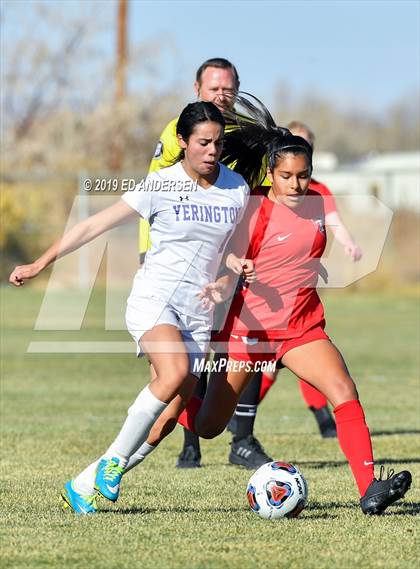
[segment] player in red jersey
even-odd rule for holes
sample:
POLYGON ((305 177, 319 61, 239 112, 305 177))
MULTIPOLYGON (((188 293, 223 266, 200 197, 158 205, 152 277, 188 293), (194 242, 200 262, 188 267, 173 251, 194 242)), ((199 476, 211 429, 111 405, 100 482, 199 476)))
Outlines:
MULTIPOLYGON (((309 188, 312 165, 312 148, 304 139, 276 126, 268 112, 248 105, 255 120, 243 122, 238 118, 241 127, 225 137, 225 156, 231 162, 237 159, 236 168, 252 186, 264 155, 268 154, 268 176, 272 184, 267 194, 254 198, 234 236, 231 244, 234 252, 228 264, 243 257, 254 259, 258 280, 235 296, 224 329, 216 339, 225 342, 225 354, 218 354, 218 359, 228 358, 227 371, 220 370, 212 375, 204 401, 192 400, 180 417, 180 422, 205 438, 212 438, 222 432, 258 361, 275 360, 324 394, 334 407, 339 444, 349 463, 359 490, 361 507, 364 514, 378 515, 394 502, 405 495, 411 484, 411 475, 407 470, 393 475, 391 471, 386 480, 374 478, 374 463, 370 436, 355 384, 339 351, 326 335, 323 307, 315 288, 320 270, 320 258, 326 246, 325 220, 326 210, 323 196, 309 188)), ((232 277, 228 275, 206 286, 202 294, 203 302, 207 307, 225 297, 232 277)))
MULTIPOLYGON (((326 185, 316 180, 312 177, 308 188, 317 192, 325 197, 326 209, 325 213, 326 225, 331 229, 335 239, 343 246, 344 253, 354 261, 358 261, 362 256, 362 251, 345 225, 338 211, 334 197, 326 185)), ((306 382, 300 380, 299 385, 302 396, 308 407, 313 413, 316 420, 322 437, 327 438, 336 437, 336 425, 328 406, 327 400, 325 396, 306 382)), ((255 406, 264 399, 277 378, 279 369, 274 372, 267 371, 261 372, 261 386, 259 394, 254 394, 254 400, 248 397, 248 403, 255 406)), ((249 419, 241 413, 242 409, 239 404, 234 416, 229 424, 231 431, 237 436, 239 432, 239 438, 243 438, 245 434, 252 433, 249 419)), ((293 134, 304 138, 314 149, 315 136, 311 129, 305 124, 296 120, 289 123, 287 127, 293 134)), ((237 457, 232 451, 230 459, 246 466, 244 457, 237 457)))

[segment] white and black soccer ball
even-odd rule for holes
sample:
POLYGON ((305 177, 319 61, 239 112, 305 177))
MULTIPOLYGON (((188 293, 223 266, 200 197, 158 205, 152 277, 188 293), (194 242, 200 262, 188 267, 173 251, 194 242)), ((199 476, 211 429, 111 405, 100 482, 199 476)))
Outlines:
POLYGON ((247 488, 247 496, 250 507, 255 512, 261 517, 267 519, 276 519, 284 517, 292 518, 298 516, 305 507, 307 503, 308 489, 306 481, 302 474, 295 465, 279 461, 275 461, 264 464, 253 474, 249 480, 247 488))

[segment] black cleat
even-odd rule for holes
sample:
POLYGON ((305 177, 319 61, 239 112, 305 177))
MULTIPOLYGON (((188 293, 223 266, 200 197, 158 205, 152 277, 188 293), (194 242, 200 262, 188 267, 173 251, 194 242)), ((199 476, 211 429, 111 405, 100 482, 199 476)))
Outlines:
POLYGON ((410 471, 404 471, 394 474, 394 470, 388 470, 387 479, 382 479, 384 469, 381 465, 379 480, 374 479, 369 486, 365 494, 360 500, 361 509, 365 515, 381 515, 387 507, 403 497, 411 487, 412 477, 410 471))
POLYGON ((245 438, 238 441, 231 440, 231 451, 229 455, 229 462, 233 464, 243 466, 248 469, 255 469, 268 462, 271 462, 273 459, 267 455, 258 440, 251 434, 245 438))
POLYGON ((327 405, 322 407, 316 410, 313 406, 308 408, 313 412, 319 428, 322 438, 333 438, 337 437, 337 433, 336 426, 334 419, 327 405))
POLYGON ((177 460, 176 467, 179 468, 196 468, 201 467, 201 456, 200 449, 192 445, 186 445, 182 450, 177 460))

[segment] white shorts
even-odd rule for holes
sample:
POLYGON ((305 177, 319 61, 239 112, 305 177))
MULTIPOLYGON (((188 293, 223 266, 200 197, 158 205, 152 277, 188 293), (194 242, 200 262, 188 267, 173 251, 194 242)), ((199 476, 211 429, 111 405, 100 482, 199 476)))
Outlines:
POLYGON ((200 369, 200 361, 207 356, 212 325, 211 321, 199 319, 180 313, 164 301, 155 298, 134 296, 130 295, 127 302, 126 319, 127 328, 136 343, 138 357, 144 355, 139 342, 144 334, 159 324, 169 324, 175 326, 181 333, 183 341, 181 346, 176 346, 172 341, 169 346, 166 342, 157 342, 155 352, 170 353, 184 352, 186 347, 189 356, 190 372, 197 376, 195 370, 200 369))

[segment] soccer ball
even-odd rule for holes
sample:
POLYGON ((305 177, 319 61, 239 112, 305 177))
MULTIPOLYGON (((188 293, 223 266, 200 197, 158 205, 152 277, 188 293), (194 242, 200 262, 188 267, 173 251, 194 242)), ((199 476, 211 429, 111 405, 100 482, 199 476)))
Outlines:
POLYGON ((299 470, 295 465, 279 461, 275 461, 264 464, 253 474, 249 480, 247 488, 247 496, 250 507, 255 512, 261 517, 267 519, 275 519, 283 517, 293 518, 298 516, 305 507, 307 502, 308 490, 307 484, 305 479, 299 470))

